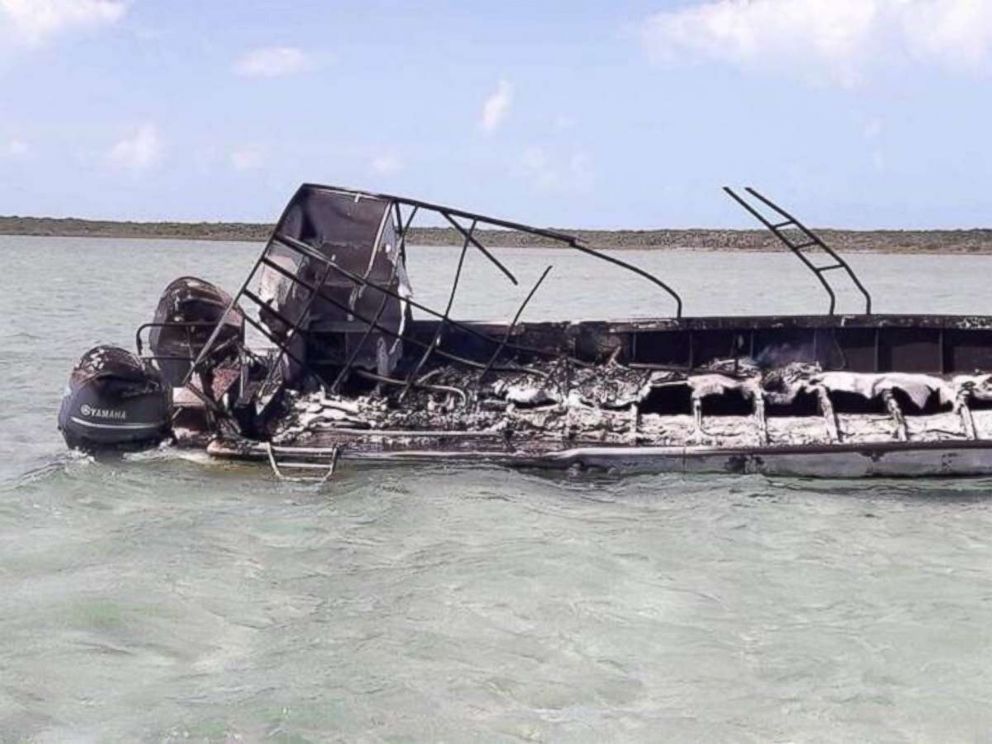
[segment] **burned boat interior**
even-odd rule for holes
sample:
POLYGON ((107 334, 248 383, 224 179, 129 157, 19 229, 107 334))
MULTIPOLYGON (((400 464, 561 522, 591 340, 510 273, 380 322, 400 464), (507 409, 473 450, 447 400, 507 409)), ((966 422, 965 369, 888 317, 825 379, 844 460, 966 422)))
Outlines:
POLYGON ((725 191, 806 267, 826 297, 826 313, 812 316, 686 316, 680 294, 664 280, 626 260, 622 252, 597 251, 569 233, 525 225, 413 199, 305 183, 293 196, 240 287, 231 295, 202 280, 185 276, 166 287, 152 321, 137 329, 138 354, 172 390, 172 437, 223 455, 267 456, 277 474, 335 461, 340 449, 367 454, 410 451, 538 454, 584 444, 639 446, 819 446, 845 443, 985 439, 992 430, 992 319, 980 316, 875 315, 870 293, 848 263, 795 217, 752 188, 725 191), (528 306, 555 267, 548 265, 530 286, 521 286, 513 267, 486 243, 493 231, 521 233, 601 262, 605 270, 631 272, 658 292, 658 318, 578 321, 526 321, 528 306), (408 239, 416 220, 453 229, 461 241, 443 305, 433 307, 419 300, 407 271, 407 253, 418 248, 408 239), (456 319, 452 313, 471 253, 485 260, 491 279, 525 292, 513 315, 499 322, 456 319), (845 284, 859 304, 840 313, 838 306, 845 284))

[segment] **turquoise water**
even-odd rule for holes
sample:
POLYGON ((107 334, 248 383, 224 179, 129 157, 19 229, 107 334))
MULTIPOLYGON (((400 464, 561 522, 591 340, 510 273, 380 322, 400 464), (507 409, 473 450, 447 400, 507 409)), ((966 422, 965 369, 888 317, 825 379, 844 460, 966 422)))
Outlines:
MULTIPOLYGON (((565 477, 483 468, 343 468, 327 491, 278 483, 261 467, 223 465, 167 449, 103 462, 67 453, 54 426, 63 381, 76 358, 97 341, 132 345, 134 327, 150 317, 159 292, 173 277, 190 272, 235 288, 259 247, 241 244, 0 238, 2 265, 0 358, 0 742, 205 741, 421 741, 990 742, 992 734, 992 481, 821 482, 750 477, 565 477)), ((500 252, 523 279, 516 293, 505 297, 498 273, 474 258, 459 316, 508 317, 545 264, 557 264, 526 317, 666 315, 671 307, 644 283, 558 251, 500 252)), ((683 288, 689 312, 816 312, 825 306, 814 284, 786 255, 625 253, 683 288)), ((992 258, 875 256, 854 256, 883 311, 992 312, 986 285, 992 258)), ((454 252, 437 248, 413 251, 411 273, 418 298, 441 304, 454 252)))

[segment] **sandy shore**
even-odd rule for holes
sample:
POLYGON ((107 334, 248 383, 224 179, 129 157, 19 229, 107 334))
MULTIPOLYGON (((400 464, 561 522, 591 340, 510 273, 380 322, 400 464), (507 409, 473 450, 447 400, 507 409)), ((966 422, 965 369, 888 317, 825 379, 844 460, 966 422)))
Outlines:
MULTIPOLYGON (((127 222, 24 217, 0 217, 0 235, 58 236, 114 238, 146 238, 262 242, 269 234, 273 225, 245 223, 127 222)), ((758 250, 778 250, 781 246, 771 234, 762 230, 691 229, 670 230, 564 230, 577 235, 590 246, 619 249, 758 250)), ((992 253, 992 229, 932 230, 868 230, 864 231, 817 229, 818 234, 835 249, 846 252, 967 253, 992 253)), ((476 233, 487 245, 502 246, 545 247, 556 244, 534 236, 506 231, 481 230, 476 233)), ((461 238, 454 230, 441 228, 412 229, 411 243, 460 246, 461 238)))

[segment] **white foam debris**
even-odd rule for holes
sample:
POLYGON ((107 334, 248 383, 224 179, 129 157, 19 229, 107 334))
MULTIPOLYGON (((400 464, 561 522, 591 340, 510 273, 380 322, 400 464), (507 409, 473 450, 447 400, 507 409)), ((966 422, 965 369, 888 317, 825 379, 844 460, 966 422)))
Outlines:
POLYGON ((742 386, 742 381, 733 379, 720 374, 704 374, 689 377, 684 381, 692 390, 694 395, 700 398, 718 395, 723 395, 730 391, 739 390, 742 386))
POLYGON ((281 442, 298 441, 338 429, 395 432, 405 430, 424 432, 505 432, 521 443, 597 442, 670 446, 703 445, 752 448, 765 446, 974 439, 974 429, 992 433, 992 412, 977 411, 973 422, 968 399, 992 400, 992 375, 962 375, 949 379, 927 374, 893 373, 822 372, 818 366, 796 363, 764 372, 748 368, 744 376, 722 371, 691 375, 656 371, 572 370, 570 374, 500 373, 494 382, 474 389, 464 370, 442 368, 431 372, 431 385, 412 389, 402 402, 381 391, 353 398, 321 393, 296 397, 275 438, 281 442), (735 394, 750 402, 747 413, 705 414, 707 400, 735 394), (880 403, 876 412, 844 410, 845 402, 830 397, 835 393, 851 394, 880 403), (653 392, 680 386, 688 389, 682 403, 658 403, 653 392), (789 413, 781 409, 795 404, 802 393, 814 397, 815 413, 804 402, 789 413), (904 413, 895 392, 899 391, 914 407, 904 413), (450 390, 459 391, 462 401, 452 400, 450 390), (777 406, 769 416, 765 404, 777 406))
POLYGON ((938 392, 940 404, 951 404, 955 399, 954 386, 941 378, 925 374, 903 373, 885 373, 823 372, 812 379, 829 391, 835 391, 855 394, 869 400, 880 397, 884 391, 898 390, 905 394, 919 410, 925 408, 932 394, 938 392))

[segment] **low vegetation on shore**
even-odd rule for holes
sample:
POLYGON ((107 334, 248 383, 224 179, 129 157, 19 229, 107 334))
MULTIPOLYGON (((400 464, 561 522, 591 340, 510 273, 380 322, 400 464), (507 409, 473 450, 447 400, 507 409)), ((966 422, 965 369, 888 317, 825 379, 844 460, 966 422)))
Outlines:
MULTIPOLYGON (((0 217, 0 235, 9 235, 235 241, 263 242, 271 232, 272 225, 247 223, 127 222, 87 220, 71 218, 12 217, 0 217)), ((693 229, 625 230, 566 230, 591 246, 615 249, 759 250, 779 250, 781 246, 771 234, 763 230, 693 229)), ((817 229, 818 234, 829 244, 839 251, 901 252, 912 253, 992 253, 992 229, 932 230, 851 230, 817 229)), ((478 230, 477 235, 489 246, 549 247, 557 244, 536 236, 501 230, 478 230)), ((461 245, 462 237, 451 228, 413 228, 410 242, 417 244, 442 245, 461 245)))

